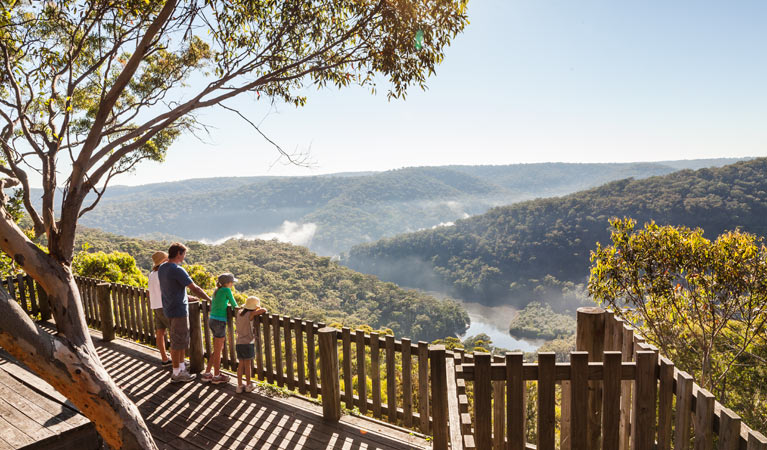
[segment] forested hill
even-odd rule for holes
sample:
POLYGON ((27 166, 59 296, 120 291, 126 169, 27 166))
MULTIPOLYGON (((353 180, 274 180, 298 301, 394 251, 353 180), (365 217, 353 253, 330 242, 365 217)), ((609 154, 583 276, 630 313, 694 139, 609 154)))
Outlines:
POLYGON ((764 236, 767 232, 767 159, 761 158, 719 168, 683 171, 641 180, 629 179, 613 182, 597 188, 558 198, 541 199, 495 208, 482 215, 459 221, 453 226, 402 235, 375 243, 353 247, 343 262, 350 267, 407 286, 446 291, 453 295, 486 303, 508 303, 522 305, 545 295, 553 295, 552 290, 571 289, 573 284, 585 281, 588 275, 589 253, 598 241, 609 242, 609 217, 629 216, 641 223, 652 219, 659 223, 703 228, 709 238, 737 227, 764 236))
POLYGON ((565 194, 626 177, 642 178, 669 173, 680 167, 725 164, 726 160, 692 160, 655 163, 593 164, 544 163, 497 166, 455 166, 408 168, 378 173, 355 173, 308 177, 258 177, 198 179, 133 187, 117 186, 109 188, 97 208, 81 218, 82 225, 130 236, 175 236, 185 239, 214 241, 234 235, 267 237, 277 236, 308 247, 322 255, 335 255, 355 245, 406 232, 428 228, 487 211, 491 207, 533 198, 565 194))
MULTIPOLYGON (((337 322, 347 326, 369 325, 375 329, 390 329, 398 336, 411 337, 415 340, 430 340, 463 334, 470 321, 465 310, 453 300, 440 300, 415 290, 405 290, 389 282, 383 282, 370 275, 361 274, 310 252, 305 248, 275 241, 251 240, 230 240, 220 245, 207 245, 197 242, 186 242, 189 249, 187 263, 199 264, 215 276, 224 272, 232 272, 239 280, 235 287, 240 292, 259 295, 270 310, 283 314, 328 323, 337 322)), ((102 251, 122 251, 131 254, 146 274, 151 267, 151 254, 158 250, 167 250, 170 242, 148 241, 115 235, 98 230, 78 228, 77 247, 88 242, 89 252, 102 251)))

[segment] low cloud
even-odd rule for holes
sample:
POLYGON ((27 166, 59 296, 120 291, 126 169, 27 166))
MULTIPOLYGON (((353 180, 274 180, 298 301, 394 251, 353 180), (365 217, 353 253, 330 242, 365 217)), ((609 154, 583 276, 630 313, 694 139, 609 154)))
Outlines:
POLYGON ((298 223, 289 221, 285 221, 277 230, 270 232, 252 235, 246 235, 242 233, 238 233, 219 239, 213 240, 203 239, 200 241, 206 244, 219 245, 231 239, 253 240, 257 239, 264 240, 270 240, 275 239, 281 242, 286 242, 296 245, 309 246, 317 230, 317 225, 314 223, 298 223))
POLYGON ((442 222, 440 223, 435 225, 431 227, 431 229, 435 229, 441 227, 453 226, 454 224, 454 222, 442 222))

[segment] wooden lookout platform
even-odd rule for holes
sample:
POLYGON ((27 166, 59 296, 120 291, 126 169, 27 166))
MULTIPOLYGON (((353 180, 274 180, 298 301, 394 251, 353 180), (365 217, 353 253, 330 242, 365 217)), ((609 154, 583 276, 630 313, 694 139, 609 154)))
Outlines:
POLYGON ((399 429, 377 421, 346 415, 337 423, 323 421, 322 406, 296 396, 272 397, 263 392, 235 394, 234 376, 229 384, 213 385, 197 381, 184 384, 169 384, 169 369, 160 368, 157 351, 119 338, 107 343, 100 340, 100 333, 93 331, 94 341, 103 364, 118 385, 138 407, 159 447, 167 449, 328 449, 413 449, 432 448, 428 442, 399 429))

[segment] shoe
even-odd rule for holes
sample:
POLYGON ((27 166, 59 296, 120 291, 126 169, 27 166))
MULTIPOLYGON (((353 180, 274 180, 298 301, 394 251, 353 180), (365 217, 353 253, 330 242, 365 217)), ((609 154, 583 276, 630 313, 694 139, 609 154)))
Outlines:
POLYGON ((212 385, 213 384, 217 384, 226 383, 229 381, 229 377, 227 375, 223 374, 218 374, 220 375, 215 376, 210 379, 212 385))
POLYGON ((172 360, 168 359, 169 360, 162 361, 161 364, 162 367, 167 367, 172 365, 172 360))
POLYGON ((174 383, 182 383, 194 381, 196 377, 195 376, 190 374, 189 374, 186 370, 182 371, 177 375, 171 375, 171 382, 174 383))
POLYGON ((249 384, 245 386, 244 390, 249 393, 253 391, 255 389, 255 385, 251 384, 249 384))
POLYGON ((236 393, 238 393, 238 394, 243 392, 243 387, 242 385, 238 385, 236 388, 236 393))
POLYGON ((201 381, 206 382, 210 381, 214 378, 211 372, 206 372, 202 374, 201 375, 201 381))

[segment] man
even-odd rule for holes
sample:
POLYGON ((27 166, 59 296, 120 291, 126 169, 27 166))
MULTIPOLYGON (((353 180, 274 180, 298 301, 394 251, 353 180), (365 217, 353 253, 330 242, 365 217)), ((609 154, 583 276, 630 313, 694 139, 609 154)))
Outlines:
POLYGON ((186 349, 190 344, 188 313, 188 306, 187 287, 194 294, 210 302, 210 297, 198 286, 194 282, 180 265, 184 260, 187 249, 182 243, 173 243, 170 247, 168 253, 168 261, 160 266, 158 270, 158 275, 160 282, 163 310, 170 323, 170 350, 173 369, 170 382, 176 383, 193 381, 195 377, 186 370, 184 361, 186 349))
POLYGON ((167 253, 159 251, 152 254, 153 266, 148 278, 149 301, 153 314, 156 333, 156 344, 161 356, 162 366, 166 367, 171 365, 171 359, 168 357, 165 346, 165 337, 166 329, 169 328, 169 322, 164 314, 163 310, 161 289, 158 274, 159 267, 167 261, 168 257, 167 253))

